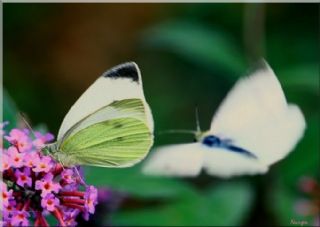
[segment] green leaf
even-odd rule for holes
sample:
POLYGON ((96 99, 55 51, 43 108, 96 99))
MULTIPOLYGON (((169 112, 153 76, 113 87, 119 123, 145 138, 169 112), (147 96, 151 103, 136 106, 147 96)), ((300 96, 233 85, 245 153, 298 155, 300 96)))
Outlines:
POLYGON ((191 190, 187 183, 181 180, 177 180, 168 178, 158 177, 154 177, 146 176, 141 173, 140 165, 130 168, 109 168, 89 167, 85 167, 86 180, 89 184, 93 184, 96 186, 104 187, 108 187, 124 192, 131 194, 133 196, 145 198, 156 197, 174 197, 179 196, 180 193, 186 192, 191 190))
POLYGON ((246 183, 232 182, 220 184, 215 186, 203 193, 199 192, 193 192, 185 193, 182 198, 171 203, 158 207, 154 207, 151 209, 142 208, 144 209, 120 212, 114 215, 111 222, 115 225, 132 225, 139 226, 143 225, 176 226, 183 226, 190 225, 194 226, 198 225, 205 226, 234 226, 242 223, 251 206, 253 193, 250 187, 246 183))
MULTIPOLYGON (((253 201, 253 197, 254 193, 252 189, 248 184, 235 182, 236 183, 225 184, 213 189, 208 195, 208 201, 212 206, 215 211, 212 215, 215 217, 212 221, 213 225, 235 226, 241 224, 246 216, 247 216, 253 201)), ((208 209, 208 217, 212 211, 209 210, 208 209)))
POLYGON ((172 52, 173 53, 211 71, 216 69, 217 67, 229 73, 233 76, 237 76, 236 78, 245 70, 246 66, 244 62, 244 57, 237 48, 227 34, 219 31, 194 22, 178 22, 169 22, 155 26, 145 33, 142 43, 150 48, 154 48, 172 52))
POLYGON ((5 128, 9 130, 17 126, 17 116, 18 110, 15 104, 9 95, 6 90, 3 90, 3 122, 8 121, 10 124, 5 128))

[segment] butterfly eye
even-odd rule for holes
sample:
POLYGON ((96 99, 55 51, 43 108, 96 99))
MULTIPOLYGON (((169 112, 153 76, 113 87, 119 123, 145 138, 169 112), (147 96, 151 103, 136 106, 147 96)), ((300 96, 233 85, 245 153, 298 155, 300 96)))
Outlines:
POLYGON ((217 146, 221 145, 221 141, 218 137, 211 135, 206 137, 205 137, 202 142, 204 144, 208 146, 217 146))

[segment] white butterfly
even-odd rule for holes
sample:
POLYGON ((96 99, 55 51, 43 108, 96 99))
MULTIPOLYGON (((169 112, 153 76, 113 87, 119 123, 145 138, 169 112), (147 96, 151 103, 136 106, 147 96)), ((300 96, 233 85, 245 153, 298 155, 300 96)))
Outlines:
POLYGON ((55 158, 67 166, 78 165, 88 165, 104 167, 126 167, 131 166, 140 161, 147 155, 153 143, 153 121, 151 111, 146 101, 144 96, 140 71, 137 65, 131 61, 117 66, 107 71, 94 82, 82 95, 71 108, 65 117, 59 131, 57 141, 44 147, 42 151, 50 153, 55 158))
POLYGON ((241 79, 238 81, 222 103, 212 120, 211 126, 209 131, 202 133, 197 133, 196 138, 197 142, 159 147, 155 150, 143 168, 143 172, 147 174, 157 175, 178 176, 197 176, 203 168, 210 175, 227 178, 232 176, 248 174, 262 174, 268 172, 269 166, 282 159, 292 150, 303 135, 305 127, 305 121, 302 113, 298 106, 291 104, 287 104, 283 91, 280 84, 271 68, 266 63, 263 67, 249 76, 241 79))

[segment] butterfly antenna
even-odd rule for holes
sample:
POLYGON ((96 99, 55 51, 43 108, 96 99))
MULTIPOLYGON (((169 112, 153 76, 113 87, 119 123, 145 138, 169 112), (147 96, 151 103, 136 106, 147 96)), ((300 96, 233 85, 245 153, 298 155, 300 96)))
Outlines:
POLYGON ((19 112, 19 114, 21 118, 27 127, 31 132, 35 138, 36 138, 36 137, 35 133, 33 129, 28 122, 25 114, 21 112, 19 112))
POLYGON ((195 135, 196 133, 196 131, 192 130, 186 130, 180 129, 182 130, 176 129, 178 130, 167 130, 159 132, 158 135, 167 134, 178 133, 187 134, 191 134, 195 135))
POLYGON ((198 106, 196 106, 195 111, 196 125, 196 132, 199 133, 201 132, 200 123, 199 119, 199 115, 198 106))

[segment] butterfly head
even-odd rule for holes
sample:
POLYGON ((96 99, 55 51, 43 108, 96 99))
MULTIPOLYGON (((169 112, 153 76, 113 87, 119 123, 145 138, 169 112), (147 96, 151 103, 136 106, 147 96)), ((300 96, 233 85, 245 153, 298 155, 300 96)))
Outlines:
POLYGON ((205 136, 202 140, 202 143, 205 145, 212 147, 213 146, 220 146, 222 144, 222 140, 218 137, 213 135, 207 135, 209 136, 205 136))
POLYGON ((60 151, 59 153, 58 143, 50 143, 52 144, 48 144, 44 147, 41 150, 44 155, 46 155, 50 156, 58 162, 67 167, 74 166, 77 164, 70 154, 69 156, 60 151))
POLYGON ((41 150, 43 154, 47 155, 51 155, 55 153, 56 153, 57 149, 57 143, 53 143, 49 144, 46 144, 46 146, 44 146, 41 150))
POLYGON ((206 133, 199 130, 195 131, 193 131, 194 138, 195 142, 199 142, 202 141, 202 140, 204 137, 206 133))

